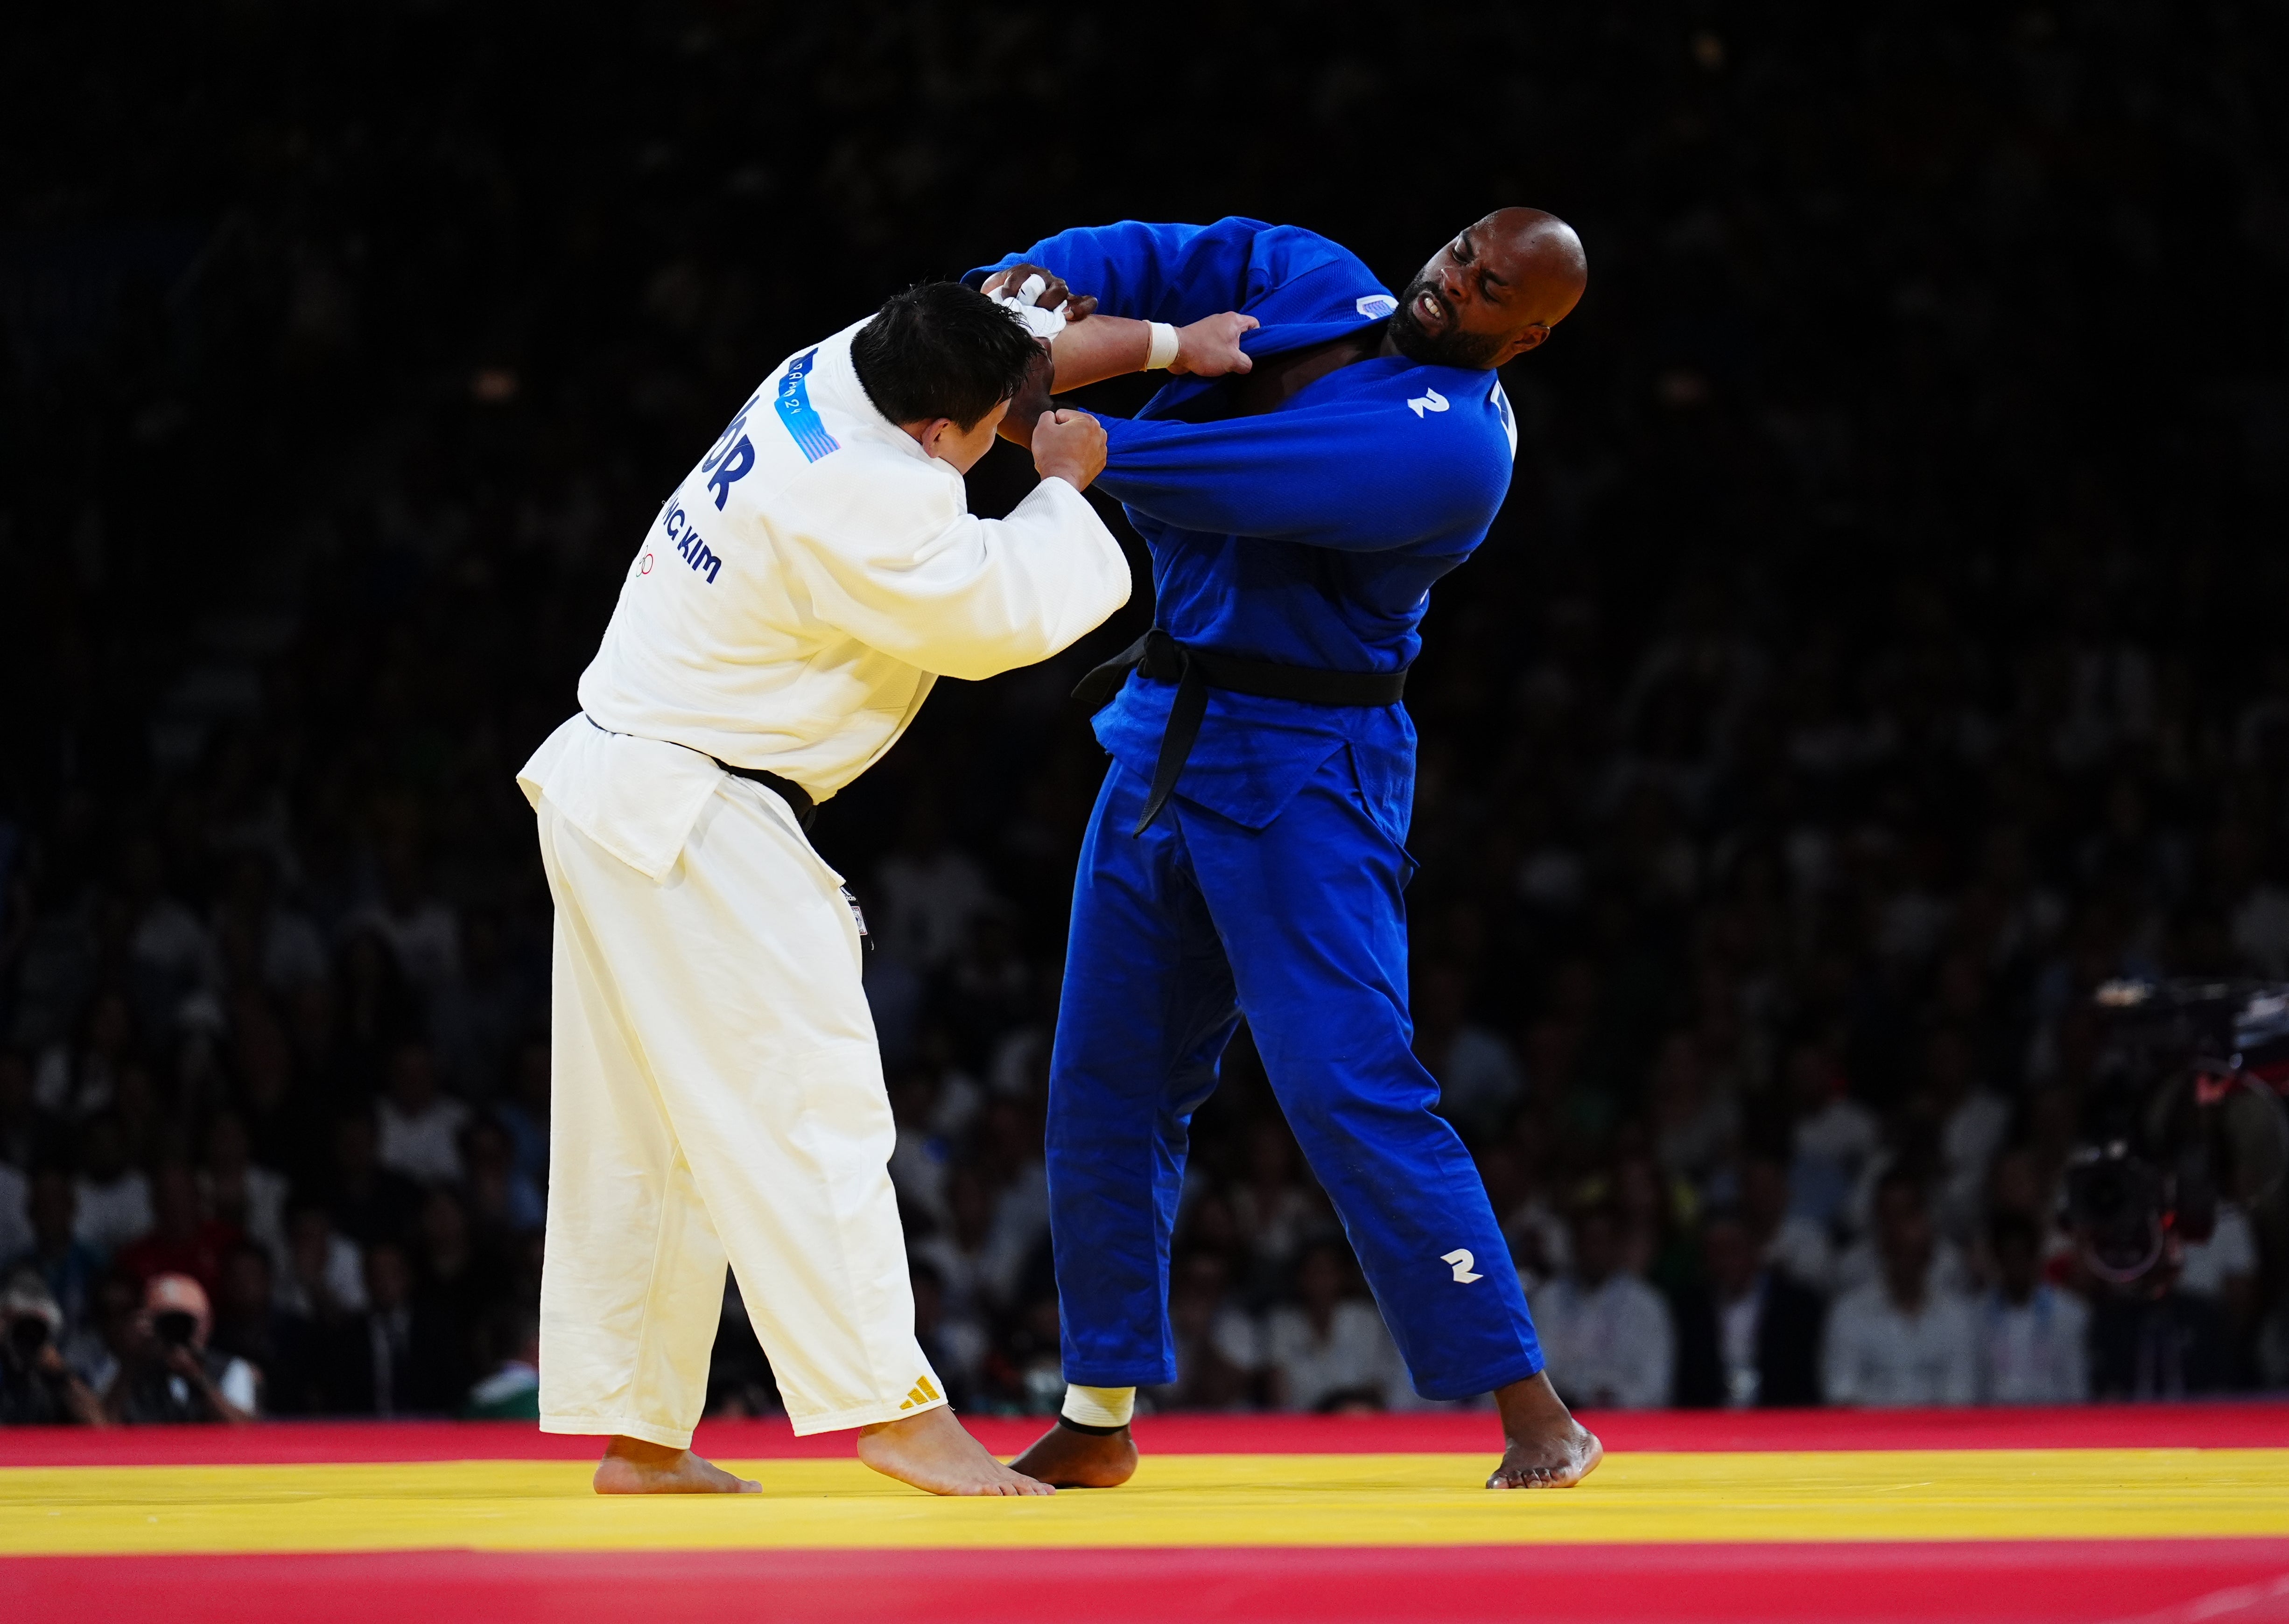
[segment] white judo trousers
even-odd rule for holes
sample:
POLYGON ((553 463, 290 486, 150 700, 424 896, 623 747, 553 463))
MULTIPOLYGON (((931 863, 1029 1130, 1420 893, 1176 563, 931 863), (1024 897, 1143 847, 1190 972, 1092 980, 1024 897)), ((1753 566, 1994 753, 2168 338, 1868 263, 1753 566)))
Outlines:
POLYGON ((836 874, 816 855, 778 796, 727 774, 705 801, 673 867, 657 882, 582 832, 544 792, 538 802, 540 845, 555 907, 551 1158, 541 1308, 540 1422, 543 1431, 619 1435, 685 1447, 702 1413, 728 1259, 798 1434, 883 1422, 942 1405, 942 1386, 917 1344, 903 1234, 887 1166, 895 1134, 860 973, 862 941, 836 874))

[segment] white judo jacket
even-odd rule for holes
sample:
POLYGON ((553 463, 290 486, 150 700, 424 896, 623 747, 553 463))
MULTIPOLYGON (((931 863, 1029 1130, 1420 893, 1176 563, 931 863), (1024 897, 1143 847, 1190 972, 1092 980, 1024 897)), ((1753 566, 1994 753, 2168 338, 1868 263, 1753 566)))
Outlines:
POLYGON ((578 686, 582 710, 546 740, 518 776, 534 805, 544 792, 581 832, 655 880, 666 875, 721 773, 706 757, 783 775, 823 803, 880 759, 912 721, 938 674, 977 680, 1040 661, 1070 645, 1127 601, 1131 577, 1121 548, 1082 495, 1063 479, 1046 479, 1003 521, 970 515, 962 476, 875 410, 854 372, 849 346, 863 321, 788 359, 762 384, 662 507, 634 558, 599 652, 578 686))

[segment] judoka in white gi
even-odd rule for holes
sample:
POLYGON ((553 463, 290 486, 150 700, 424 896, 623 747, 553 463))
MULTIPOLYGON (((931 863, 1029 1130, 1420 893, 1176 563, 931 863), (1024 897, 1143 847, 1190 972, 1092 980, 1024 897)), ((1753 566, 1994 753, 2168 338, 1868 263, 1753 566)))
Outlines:
POLYGON ((969 514, 962 476, 984 453, 1039 348, 1019 315, 956 283, 897 294, 873 318, 798 353, 772 372, 665 505, 636 552, 600 650, 578 684, 580 706, 522 769, 554 902, 552 1159, 542 1297, 541 1428, 612 1437, 595 1478, 600 1492, 754 1490, 692 1453, 729 1260, 798 1434, 859 1428, 858 1455, 879 1470, 940 1493, 1049 1493, 993 1461, 953 1419, 916 1340, 903 1238, 886 1166, 894 1131, 861 977, 862 927, 837 875, 806 840, 810 813, 881 758, 913 719, 938 674, 977 680, 1050 657, 1099 624, 1129 597, 1129 565, 1081 491, 1104 466, 1105 432, 1085 413, 1043 413, 1033 448, 1041 483, 1001 521, 969 514))

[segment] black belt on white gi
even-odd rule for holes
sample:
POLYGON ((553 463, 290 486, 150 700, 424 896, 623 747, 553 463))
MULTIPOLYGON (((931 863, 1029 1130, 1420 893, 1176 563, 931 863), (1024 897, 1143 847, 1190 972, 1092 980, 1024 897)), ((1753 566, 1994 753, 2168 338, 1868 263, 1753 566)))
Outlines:
POLYGON ((1073 693, 1093 711, 1109 700, 1132 668, 1147 679, 1177 685, 1144 812, 1131 833, 1140 834, 1151 824, 1172 792, 1201 727, 1209 689, 1328 706, 1377 707, 1398 703, 1403 695, 1408 669, 1384 673, 1350 672, 1295 665, 1186 647, 1155 627, 1114 657, 1085 674, 1073 693))
MULTIPOLYGON (((694 751, 704 755, 726 773, 758 783, 778 793, 786 803, 795 816, 802 830, 807 834, 814 825, 818 809, 810 794, 800 784, 770 771, 730 764, 702 752, 694 751)), ((601 732, 613 733, 583 712, 584 718, 601 732)))
POLYGON ((755 782, 777 792, 787 804, 802 830, 807 833, 812 829, 817 815, 817 808, 810 796, 800 784, 768 770, 741 767, 711 757, 725 773, 755 782))

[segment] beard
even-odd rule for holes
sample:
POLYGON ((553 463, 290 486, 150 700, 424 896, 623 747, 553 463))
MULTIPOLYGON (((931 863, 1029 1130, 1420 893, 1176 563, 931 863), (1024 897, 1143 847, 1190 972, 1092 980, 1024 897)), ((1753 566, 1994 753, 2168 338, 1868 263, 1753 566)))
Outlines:
POLYGON ((1446 331, 1433 335, 1424 329, 1415 313, 1416 301, 1424 291, 1435 291, 1435 284, 1429 277, 1417 277, 1403 292, 1398 308, 1388 320, 1388 330, 1395 347, 1406 358, 1419 364, 1448 366, 1465 370, 1488 370, 1504 343, 1499 337, 1467 332, 1450 326, 1446 331))

